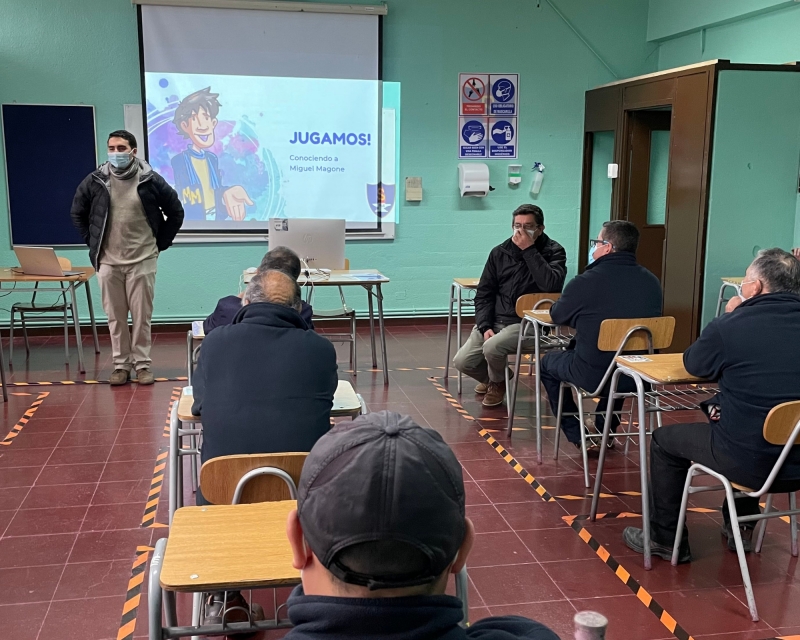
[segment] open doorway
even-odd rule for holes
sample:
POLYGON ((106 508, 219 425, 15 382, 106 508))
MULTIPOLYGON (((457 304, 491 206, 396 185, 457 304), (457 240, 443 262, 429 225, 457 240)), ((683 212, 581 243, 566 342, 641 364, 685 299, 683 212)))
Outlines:
POLYGON ((667 225, 670 136, 672 110, 669 106, 650 109, 625 111, 627 134, 624 153, 629 160, 627 173, 624 177, 620 217, 634 223, 641 232, 640 242, 637 256, 638 262, 656 275, 663 284, 666 229, 667 225))

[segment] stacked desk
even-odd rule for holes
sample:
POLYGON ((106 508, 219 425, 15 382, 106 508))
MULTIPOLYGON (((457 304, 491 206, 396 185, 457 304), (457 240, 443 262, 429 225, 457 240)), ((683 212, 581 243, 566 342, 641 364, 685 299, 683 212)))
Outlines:
MULTIPOLYGON (((456 318, 457 322, 456 339, 457 343, 456 352, 462 347, 462 313, 464 305, 474 307, 474 298, 466 298, 463 294, 467 291, 476 291, 480 278, 455 278, 451 284, 450 290, 449 309, 448 315, 446 357, 444 377, 446 380, 449 376, 451 335, 453 314, 453 305, 456 304, 456 318)), ((461 394, 462 390, 462 374, 459 370, 457 374, 458 393, 461 394)))

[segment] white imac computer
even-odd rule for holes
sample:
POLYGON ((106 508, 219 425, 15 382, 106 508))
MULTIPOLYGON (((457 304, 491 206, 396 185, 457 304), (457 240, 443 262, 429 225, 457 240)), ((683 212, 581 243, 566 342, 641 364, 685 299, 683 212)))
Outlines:
POLYGON ((292 249, 311 270, 343 270, 345 265, 345 219, 301 219, 273 218, 269 221, 269 244, 270 250, 281 245, 292 249))

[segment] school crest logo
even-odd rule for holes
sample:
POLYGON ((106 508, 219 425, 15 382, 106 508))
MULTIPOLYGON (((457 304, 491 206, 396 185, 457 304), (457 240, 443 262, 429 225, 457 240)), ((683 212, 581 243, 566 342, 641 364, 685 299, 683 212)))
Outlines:
POLYGON ((391 212, 395 202, 396 185, 392 184, 367 184, 367 197, 368 203, 371 209, 378 217, 383 218, 391 212))

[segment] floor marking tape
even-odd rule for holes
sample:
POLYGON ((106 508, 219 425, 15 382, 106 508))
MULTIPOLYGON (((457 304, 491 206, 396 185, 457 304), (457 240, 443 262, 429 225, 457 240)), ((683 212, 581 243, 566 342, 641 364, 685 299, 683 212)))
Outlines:
MULTIPOLYGON (((677 622, 674 618, 661 607, 644 588, 639 585, 625 568, 609 554, 607 550, 595 540, 589 532, 580 523, 589 516, 563 516, 564 520, 595 552, 598 556, 617 576, 621 581, 629 587, 638 598, 678 640, 695 640, 677 622)), ((486 429, 481 428, 478 432, 524 480, 530 484, 543 500, 549 502, 555 502, 556 498, 550 495, 543 486, 496 441, 486 429)), ((438 378, 430 377, 432 385, 448 400, 454 397, 438 382, 438 378)), ((453 408, 463 409, 460 404, 449 403, 453 408)), ((617 517, 642 517, 632 513, 625 516, 620 515, 617 517)), ((620 492, 626 495, 640 495, 635 492, 620 492)), ((602 514, 606 519, 615 514, 602 514)), ((480 428, 480 422, 470 417, 480 428)))
POLYGON ((174 403, 178 402, 182 391, 182 387, 173 387, 167 414, 164 430, 165 439, 159 448, 156 458, 151 485, 141 523, 141 528, 158 528, 168 526, 155 522, 161 491, 164 485, 164 479, 167 460, 169 453, 169 435, 171 414, 174 403))
POLYGON ((13 443, 15 439, 26 425, 32 418, 38 408, 49 394, 49 392, 41 392, 10 431, 0 443, 3 446, 9 446, 13 443))
POLYGON ((132 640, 135 629, 143 582, 146 576, 147 558, 153 548, 148 546, 138 546, 132 566, 131 576, 129 580, 128 587, 117 636, 117 640, 132 640))
MULTIPOLYGON (((86 385, 110 384, 110 380, 65 380, 63 381, 13 382, 6 383, 6 387, 16 387, 45 386, 63 386, 86 385)), ((188 377, 176 377, 172 378, 158 377, 153 379, 157 382, 164 382, 187 381, 188 377)), ((129 381, 134 384, 138 384, 137 380, 134 379, 129 381)))

